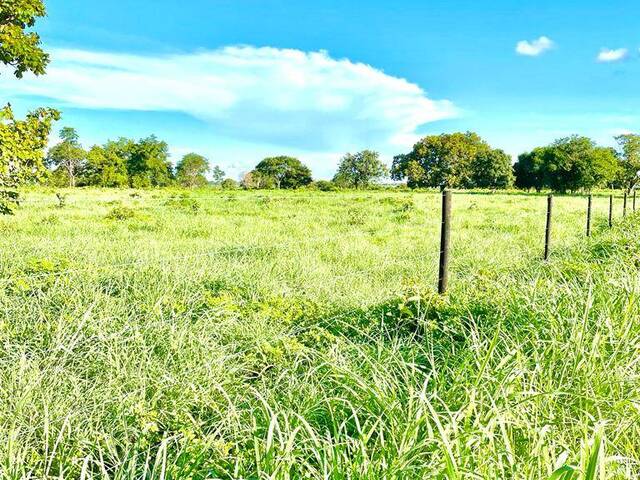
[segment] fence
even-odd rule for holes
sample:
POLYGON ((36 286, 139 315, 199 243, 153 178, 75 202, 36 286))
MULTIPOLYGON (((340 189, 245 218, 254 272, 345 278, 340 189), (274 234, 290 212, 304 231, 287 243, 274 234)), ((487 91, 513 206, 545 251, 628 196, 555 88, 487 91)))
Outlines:
MULTIPOLYGON (((442 217, 438 287, 439 294, 445 294, 448 287, 448 275, 449 269, 451 225, 451 204, 452 193, 448 190, 442 191, 442 217)), ((552 231, 553 209, 554 196, 550 193, 547 197, 546 222, 544 241, 544 249, 543 260, 548 261, 551 253, 552 239, 552 231)), ((586 236, 591 238, 592 232, 592 223, 593 195, 589 194, 587 198, 586 223, 586 236)), ((614 195, 609 195, 608 224, 609 228, 613 228, 614 210, 614 195)), ((627 215, 627 209, 628 195, 626 191, 623 196, 623 206, 622 215, 624 219, 627 215)), ((634 214, 636 210, 636 193, 634 189, 632 200, 632 207, 634 214)))
MULTIPOLYGON (((450 248, 452 235, 452 206, 455 195, 449 190, 444 190, 442 194, 439 261, 438 265, 437 292, 443 296, 447 291, 449 286, 449 267, 451 256, 450 248)), ((206 252, 172 257, 173 260, 183 260, 196 258, 228 255, 237 252, 247 252, 262 248, 279 249, 296 242, 291 242, 264 246, 256 245, 229 246, 206 252)), ((103 266, 89 265, 84 268, 64 269, 58 271, 27 275, 29 278, 50 277, 89 271, 98 271, 105 268, 110 269, 121 267, 132 266, 148 263, 139 259, 134 261, 120 262, 103 266)), ((546 209, 546 221, 545 225, 543 259, 547 262, 552 254, 554 197, 551 193, 547 196, 546 209)), ((594 196, 589 194, 586 198, 586 225, 585 234, 587 238, 592 236, 594 196)), ((608 228, 614 227, 614 195, 608 195, 608 228)), ((337 279, 360 275, 364 276, 375 274, 374 270, 367 271, 355 271, 351 273, 332 277, 337 279)), ((622 217, 626 219, 628 206, 628 195, 625 191, 622 200, 622 217)), ((319 198, 312 196, 295 196, 264 197, 290 200, 319 198)), ((331 240, 332 236, 317 239, 313 242, 309 242, 310 245, 316 243, 321 244, 331 240)), ((631 201, 631 210, 636 213, 636 193, 634 190, 631 201)), ((0 279, 0 285, 11 281, 11 279, 0 279)), ((164 257, 158 261, 166 261, 164 257)), ((224 200, 225 196, 219 199, 224 200)))

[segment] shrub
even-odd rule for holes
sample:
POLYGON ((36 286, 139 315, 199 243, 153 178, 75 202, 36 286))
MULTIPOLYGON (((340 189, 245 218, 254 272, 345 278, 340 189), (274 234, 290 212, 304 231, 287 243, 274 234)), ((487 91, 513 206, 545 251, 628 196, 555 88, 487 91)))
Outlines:
POLYGON ((165 202, 165 206, 167 206, 185 210, 193 213, 197 213, 201 207, 198 201, 183 195, 181 197, 175 198, 171 198, 165 202))
POLYGON ((133 218, 135 215, 135 211, 129 207, 123 206, 117 206, 110 211, 106 216, 107 219, 114 220, 125 220, 133 218))
POLYGON ((310 185, 312 187, 323 192, 337 191, 338 189, 337 185, 334 182, 325 180, 319 180, 310 185))
POLYGON ((228 178, 222 181, 220 185, 223 190, 234 190, 239 188, 239 184, 235 180, 228 178))

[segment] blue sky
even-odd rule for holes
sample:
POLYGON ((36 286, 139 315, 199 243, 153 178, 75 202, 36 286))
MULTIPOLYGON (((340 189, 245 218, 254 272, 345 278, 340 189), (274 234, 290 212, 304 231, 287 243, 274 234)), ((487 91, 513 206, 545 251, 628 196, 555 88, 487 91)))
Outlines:
POLYGON ((310 2, 275 0, 194 0, 187 2, 152 0, 89 2, 77 0, 47 0, 49 17, 37 27, 54 59, 46 77, 19 81, 0 75, 1 101, 9 101, 21 112, 44 104, 63 109, 62 125, 76 126, 87 146, 120 136, 138 138, 154 133, 171 144, 173 160, 192 150, 204 154, 235 177, 269 154, 295 154, 311 166, 318 178, 330 177, 342 153, 367 148, 377 149, 388 162, 394 154, 406 152, 420 135, 471 129, 512 155, 572 133, 587 135, 604 144, 612 144, 614 134, 640 130, 640 34, 637 27, 640 3, 624 1, 416 1, 412 0, 355 2, 327 0, 310 2))

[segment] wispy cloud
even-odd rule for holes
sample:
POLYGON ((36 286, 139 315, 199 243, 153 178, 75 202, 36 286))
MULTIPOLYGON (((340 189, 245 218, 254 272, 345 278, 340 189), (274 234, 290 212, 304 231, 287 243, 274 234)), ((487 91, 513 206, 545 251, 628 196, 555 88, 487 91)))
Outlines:
POLYGON ((217 133, 240 139, 319 151, 333 151, 368 145, 380 148, 397 143, 409 143, 416 139, 416 131, 420 125, 456 115, 456 109, 450 101, 430 99, 418 85, 387 74, 370 66, 345 59, 336 60, 324 52, 303 52, 298 50, 233 46, 217 50, 178 55, 148 56, 63 49, 51 50, 53 61, 46 76, 15 81, 8 75, 0 75, 0 89, 10 95, 40 96, 55 100, 61 105, 79 108, 182 112, 214 125, 217 133))
POLYGON ((607 63, 620 61, 626 59, 628 56, 628 49, 624 48, 612 49, 602 48, 597 57, 597 61, 603 63, 607 63))
POLYGON ((523 40, 518 42, 516 46, 516 52, 521 55, 528 56, 538 56, 548 50, 554 47, 554 42, 549 38, 545 36, 542 36, 537 39, 530 41, 523 40))

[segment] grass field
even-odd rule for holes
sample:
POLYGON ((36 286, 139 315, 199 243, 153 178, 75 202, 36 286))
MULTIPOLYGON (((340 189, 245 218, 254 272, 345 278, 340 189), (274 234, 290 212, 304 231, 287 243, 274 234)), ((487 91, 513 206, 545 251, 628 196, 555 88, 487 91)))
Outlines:
POLYGON ((0 217, 0 479, 32 478, 415 479, 429 478, 548 479, 559 466, 574 465, 579 479, 640 477, 640 241, 640 216, 630 215, 623 223, 619 204, 615 228, 606 228, 607 198, 595 198, 594 237, 584 238, 586 199, 578 197, 556 197, 551 261, 542 262, 546 201, 545 196, 455 193, 453 207, 450 293, 436 296, 441 197, 435 193, 373 192, 340 193, 115 191, 71 191, 62 209, 52 192, 33 190, 14 217, 0 217))

